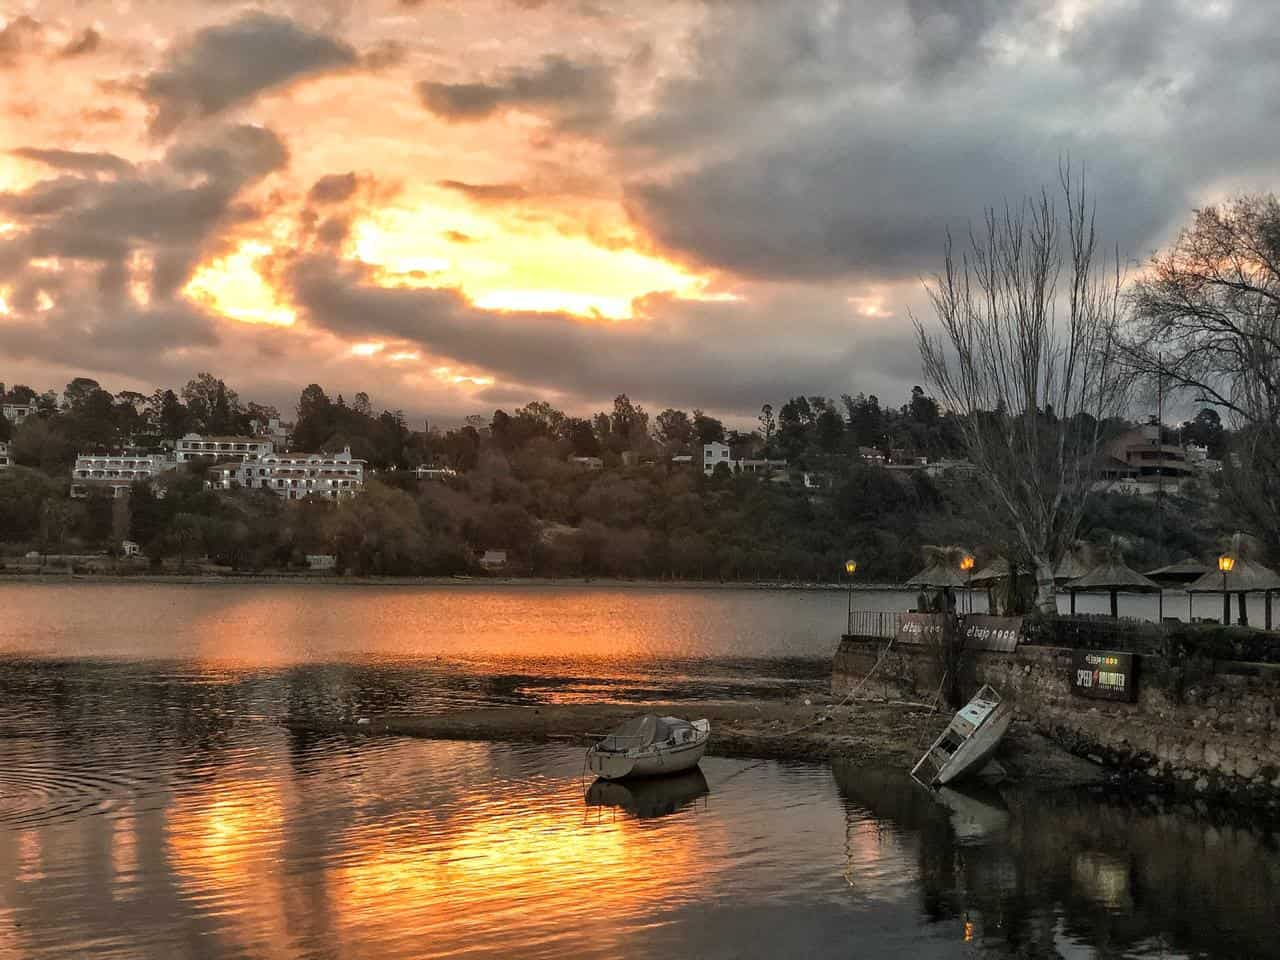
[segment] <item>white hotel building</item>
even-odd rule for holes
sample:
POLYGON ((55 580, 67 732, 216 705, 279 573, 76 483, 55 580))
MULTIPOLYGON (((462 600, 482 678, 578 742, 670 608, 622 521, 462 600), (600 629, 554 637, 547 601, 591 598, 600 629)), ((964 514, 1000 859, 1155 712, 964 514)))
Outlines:
POLYGON ((133 452, 78 454, 72 473, 71 496, 78 499, 86 498, 91 487, 107 488, 113 498, 127 495, 130 485, 137 480, 150 480, 173 464, 162 454, 153 454, 133 452))
POLYGON ((0 470, 7 469, 11 464, 11 462, 8 450, 8 444, 5 442, 0 442, 0 470))
POLYGON ((272 440, 259 437, 227 436, 203 436, 191 433, 176 441, 175 454, 177 462, 181 463, 204 459, 215 460, 219 462, 242 461, 266 456, 274 452, 274 444, 272 440))
POLYGON ((207 484, 214 489, 229 489, 236 486, 254 489, 266 489, 286 499, 302 499, 312 495, 334 500, 353 497, 363 490, 366 461, 352 457, 349 447, 340 453, 271 453, 252 459, 214 464, 209 470, 207 484))

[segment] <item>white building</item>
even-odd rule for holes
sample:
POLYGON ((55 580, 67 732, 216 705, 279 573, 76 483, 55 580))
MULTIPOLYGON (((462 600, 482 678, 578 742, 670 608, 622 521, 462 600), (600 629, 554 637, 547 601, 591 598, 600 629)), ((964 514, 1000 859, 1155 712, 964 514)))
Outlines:
POLYGON ((703 471, 709 477, 718 463, 725 463, 732 471, 731 448, 727 444, 717 441, 713 441, 703 445, 703 471))
POLYGON ((275 448, 272 440, 259 437, 227 436, 202 436, 191 432, 176 442, 175 451, 176 460, 180 463, 204 459, 209 459, 221 462, 232 461, 241 461, 265 456, 273 453, 275 448))
POLYGON ((363 489, 366 461, 352 457, 349 446, 340 453, 271 453, 252 459, 219 463, 210 467, 206 484, 213 489, 227 489, 236 486, 254 489, 267 489, 286 499, 303 499, 312 495, 330 499, 353 497, 363 489))
POLYGON ((329 554, 317 554, 313 555, 306 555, 308 566, 312 571, 331 571, 336 569, 337 563, 337 559, 335 555, 329 554))
POLYGON ((270 440, 274 446, 274 450, 284 450, 288 448, 291 439, 293 424, 283 422, 277 417, 271 417, 266 424, 255 422, 253 426, 255 438, 270 440))
POLYGON ((21 423, 35 412, 35 407, 31 404, 4 404, 0 406, 0 411, 6 420, 13 424, 17 424, 21 423))
POLYGON ((755 458, 733 459, 730 445, 717 441, 703 444, 703 471, 706 476, 711 476, 717 464, 723 463, 733 473, 768 475, 787 470, 787 461, 755 458))
POLYGON ((72 469, 70 494, 72 498, 81 499, 87 498, 93 488, 103 489, 113 498, 127 496, 132 483, 141 480, 150 480, 172 465, 163 454, 131 451, 117 451, 106 453, 79 454, 72 469))
POLYGON ((11 462, 7 442, 0 442, 0 470, 7 469, 11 464, 11 462))

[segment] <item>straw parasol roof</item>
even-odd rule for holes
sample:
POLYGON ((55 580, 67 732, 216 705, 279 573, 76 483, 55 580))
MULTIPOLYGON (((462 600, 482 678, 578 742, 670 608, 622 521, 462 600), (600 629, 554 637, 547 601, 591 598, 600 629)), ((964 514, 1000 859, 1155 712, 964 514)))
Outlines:
POLYGON ((1118 561, 1110 561, 1096 567, 1083 576, 1067 584, 1067 590, 1074 591, 1119 592, 1159 592, 1163 589, 1159 584, 1118 561))
MULTIPOLYGON (((1236 593, 1280 591, 1280 576, 1270 569, 1254 561, 1237 557, 1233 570, 1226 575, 1226 592, 1236 593)), ((1216 569, 1211 569, 1185 588, 1189 592, 1220 593, 1224 591, 1222 572, 1216 569)))
POLYGON ((967 580, 959 571, 945 564, 935 563, 920 573, 907 580, 906 585, 912 587, 946 587, 961 588, 967 586, 967 580))
POLYGON ((997 558, 980 571, 974 574, 970 579, 973 584, 979 584, 1004 579, 1009 576, 1009 564, 1006 558, 997 558))
POLYGON ((1074 553, 1069 552, 1064 555, 1055 568, 1054 573, 1054 581, 1068 581, 1080 578, 1090 572, 1074 553))
POLYGON ((1197 580, 1212 568, 1208 565, 1192 559, 1187 559, 1146 572, 1146 576, 1155 580, 1173 583, 1187 583, 1197 580))

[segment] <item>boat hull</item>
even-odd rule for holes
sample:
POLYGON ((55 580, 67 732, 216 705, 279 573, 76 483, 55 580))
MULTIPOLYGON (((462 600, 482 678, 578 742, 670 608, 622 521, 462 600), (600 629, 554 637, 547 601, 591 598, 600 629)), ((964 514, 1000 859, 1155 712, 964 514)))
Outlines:
POLYGON ((625 753, 604 751, 595 746, 588 751, 587 760, 589 770, 597 776, 606 780, 619 780, 631 777, 643 777, 660 776, 690 770, 698 764, 705 752, 710 733, 709 727, 699 729, 698 735, 690 742, 672 747, 630 751, 625 753))
POLYGON ((1014 712, 1012 702, 1004 701, 999 705, 988 719, 956 751, 938 773, 934 783, 944 785, 973 773, 981 771, 997 748, 1013 720, 1014 712))

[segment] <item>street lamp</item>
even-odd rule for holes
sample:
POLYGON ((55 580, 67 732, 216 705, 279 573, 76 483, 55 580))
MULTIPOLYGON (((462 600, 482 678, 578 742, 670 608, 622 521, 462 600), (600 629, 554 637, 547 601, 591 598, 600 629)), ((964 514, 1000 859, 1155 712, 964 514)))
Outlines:
POLYGON ((852 631, 852 579, 857 567, 857 562, 851 559, 846 561, 844 566, 848 581, 848 627, 850 634, 852 631))
POLYGON ((1230 611, 1230 595, 1228 591, 1228 575, 1235 566, 1235 558, 1225 553, 1218 558, 1218 568, 1223 574, 1223 626, 1229 625, 1231 620, 1230 611))
POLYGON ((968 612, 972 614, 972 597, 971 582, 972 573, 975 563, 975 558, 971 555, 967 554, 960 560, 960 569, 966 574, 966 583, 968 612))

